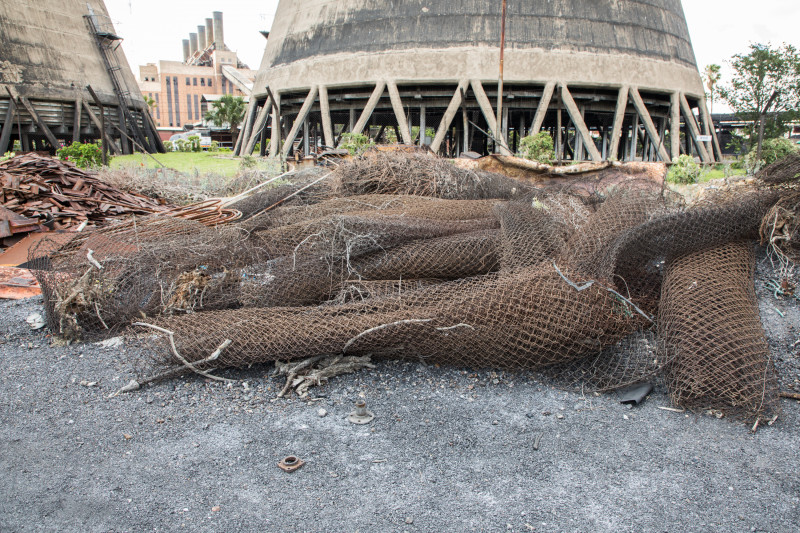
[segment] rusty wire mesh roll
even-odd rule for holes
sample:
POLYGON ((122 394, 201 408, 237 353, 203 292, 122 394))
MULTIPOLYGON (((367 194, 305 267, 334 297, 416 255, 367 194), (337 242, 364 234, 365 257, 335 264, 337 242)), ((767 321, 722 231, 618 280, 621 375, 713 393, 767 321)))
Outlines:
POLYGON ((672 352, 672 361, 667 367, 666 377, 670 396, 675 405, 691 408, 711 408, 749 418, 753 418, 773 413, 779 408, 776 380, 768 346, 759 317, 753 279, 755 259, 752 243, 732 242, 674 258, 667 264, 659 311, 659 334, 668 352, 672 352))
MULTIPOLYGON (((155 325, 173 332, 177 350, 182 357, 191 362, 202 361, 227 339, 232 341, 212 366, 236 366, 338 353, 394 354, 431 361, 473 366, 500 366, 514 368, 541 368, 587 356, 615 343, 638 327, 642 320, 626 303, 597 283, 583 290, 576 289, 567 280, 582 281, 578 274, 567 270, 560 274, 550 265, 503 275, 494 274, 439 284, 400 294, 343 305, 267 309, 257 308, 202 313, 157 320, 155 325)), ((164 364, 177 364, 163 334, 157 334, 157 352, 165 355, 164 364)), ((147 335, 147 329, 143 327, 137 331, 147 335)))

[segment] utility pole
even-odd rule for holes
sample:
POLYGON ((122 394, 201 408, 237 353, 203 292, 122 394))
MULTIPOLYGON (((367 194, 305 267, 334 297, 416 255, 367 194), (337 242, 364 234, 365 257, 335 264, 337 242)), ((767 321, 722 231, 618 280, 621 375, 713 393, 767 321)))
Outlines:
POLYGON ((505 38, 506 26, 507 4, 507 0, 502 0, 501 30, 500 51, 499 74, 498 83, 497 106, 497 113, 496 120, 497 128, 496 137, 501 140, 502 144, 505 145, 506 141, 503 134, 502 121, 503 92, 504 76, 504 60, 505 38))

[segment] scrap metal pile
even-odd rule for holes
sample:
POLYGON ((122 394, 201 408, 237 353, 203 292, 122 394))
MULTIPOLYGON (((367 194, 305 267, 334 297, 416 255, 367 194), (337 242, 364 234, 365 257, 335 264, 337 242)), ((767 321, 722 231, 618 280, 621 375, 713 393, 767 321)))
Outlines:
POLYGON ((121 190, 103 181, 93 174, 77 167, 72 163, 33 153, 26 153, 0 162, 0 239, 37 231, 62 230, 73 230, 105 225, 119 221, 120 217, 155 214, 197 220, 209 225, 237 219, 241 214, 237 211, 223 208, 218 202, 212 201, 180 207, 171 206, 162 201, 136 193, 121 190))
MULTIPOLYGON (((371 155, 340 166, 331 176, 312 175, 249 199, 243 220, 212 229, 191 221, 152 216, 86 233, 54 253, 38 276, 45 293, 50 328, 68 338, 95 339, 125 331, 152 355, 144 372, 163 376, 264 363, 358 356, 395 357, 473 367, 528 368, 562 379, 605 390, 663 375, 676 406, 714 408, 746 418, 770 416, 779 408, 776 378, 760 323, 754 289, 754 248, 762 233, 774 236, 777 223, 787 228, 799 201, 785 183, 719 191, 690 206, 656 180, 642 179, 619 164, 565 185, 537 186, 497 174, 457 168, 448 161, 424 154, 388 154, 371 155), (782 202, 782 217, 774 217, 774 206, 782 202)), ((790 251, 796 241, 789 237, 782 248, 790 251)))

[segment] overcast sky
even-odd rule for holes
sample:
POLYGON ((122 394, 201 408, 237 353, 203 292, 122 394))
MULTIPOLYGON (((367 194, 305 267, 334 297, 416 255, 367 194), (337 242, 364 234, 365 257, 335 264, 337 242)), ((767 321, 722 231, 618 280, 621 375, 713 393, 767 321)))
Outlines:
MULTIPOLYGON (((124 38, 123 48, 138 79, 138 65, 161 60, 182 60, 182 41, 217 10, 223 11, 225 40, 228 47, 237 52, 241 60, 256 70, 259 66, 266 41, 258 32, 271 27, 278 0, 104 0, 118 31, 124 38)), ((727 70, 725 63, 733 54, 747 51, 748 42, 770 42, 775 45, 786 42, 800 48, 800 0, 682 0, 700 70, 707 64, 716 63, 723 65, 723 77, 727 70)))

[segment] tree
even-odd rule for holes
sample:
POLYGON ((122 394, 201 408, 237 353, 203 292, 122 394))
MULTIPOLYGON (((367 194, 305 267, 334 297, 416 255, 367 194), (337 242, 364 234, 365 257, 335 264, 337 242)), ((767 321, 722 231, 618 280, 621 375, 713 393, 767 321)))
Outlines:
POLYGON ((147 95, 143 95, 143 99, 151 111, 157 107, 157 104, 154 98, 147 95))
MULTIPOLYGON (((730 84, 720 88, 719 94, 731 107, 741 119, 755 122, 770 115, 771 121, 765 128, 766 138, 781 137, 785 132, 785 124, 799 115, 800 105, 800 55, 795 47, 788 44, 775 48, 768 44, 751 43, 749 53, 734 55, 730 62, 733 69, 733 77, 730 84)), ((751 127, 749 133, 752 141, 753 130, 751 127)))
POLYGON ((244 100, 241 96, 228 95, 224 95, 217 101, 212 103, 212 108, 205 114, 205 119, 218 127, 227 127, 231 133, 232 144, 236 145, 237 135, 237 130, 244 118, 246 108, 246 104, 244 100))
POLYGON ((708 90, 707 96, 709 100, 709 113, 713 113, 713 105, 715 96, 717 95, 719 91, 717 86, 721 77, 721 66, 717 64, 711 64, 706 66, 703 75, 704 80, 706 87, 708 90))

